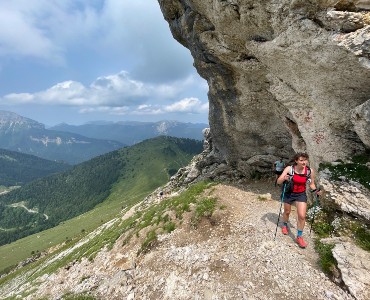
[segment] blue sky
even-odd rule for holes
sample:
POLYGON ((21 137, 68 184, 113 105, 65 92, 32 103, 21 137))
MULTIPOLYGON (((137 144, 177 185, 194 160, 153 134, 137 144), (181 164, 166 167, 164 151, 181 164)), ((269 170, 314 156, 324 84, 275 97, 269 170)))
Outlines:
POLYGON ((196 72, 190 52, 176 41, 171 35, 168 24, 164 19, 157 0, 0 0, 0 110, 11 111, 48 125, 53 125, 61 123, 78 124, 99 120, 114 121, 136 120, 142 121, 177 120, 185 122, 199 122, 206 123, 208 119, 207 83, 196 72))

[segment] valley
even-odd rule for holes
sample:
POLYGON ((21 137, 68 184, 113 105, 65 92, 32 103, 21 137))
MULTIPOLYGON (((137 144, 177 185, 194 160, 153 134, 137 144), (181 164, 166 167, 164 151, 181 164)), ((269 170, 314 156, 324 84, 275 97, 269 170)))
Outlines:
MULTIPOLYGON (((29 184, 1 197, 0 204, 13 205, 13 210, 21 207, 24 212, 29 214, 25 218, 25 223, 18 221, 17 224, 13 223, 14 217, 8 219, 3 214, 0 223, 0 227, 7 229, 23 226, 23 230, 12 232, 13 236, 17 233, 20 238, 0 247, 0 270, 7 270, 34 253, 41 253, 51 246, 70 241, 76 237, 87 233, 116 216, 121 211, 140 201, 156 188, 168 181, 176 170, 188 164, 195 154, 201 153, 202 143, 194 140, 165 137, 158 137, 99 157, 75 167, 71 170, 61 174, 48 177, 29 184), (35 222, 40 225, 38 232, 31 232, 37 227, 29 226, 35 222), (36 218, 35 210, 39 211, 38 217, 31 222, 29 218, 31 214, 36 218), (33 207, 30 214, 25 208, 33 207), (49 200, 44 202, 45 196, 49 200)), ((0 235, 4 241, 12 238, 6 232, 2 231, 0 235)), ((11 217, 14 212, 10 212, 8 207, 6 211, 11 217)))

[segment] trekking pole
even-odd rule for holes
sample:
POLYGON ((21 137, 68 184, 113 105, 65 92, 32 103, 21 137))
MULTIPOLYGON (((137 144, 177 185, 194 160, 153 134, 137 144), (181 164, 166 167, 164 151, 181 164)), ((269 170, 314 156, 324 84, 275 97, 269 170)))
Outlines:
POLYGON ((315 217, 317 204, 318 204, 318 197, 319 197, 316 193, 315 191, 315 199, 314 210, 313 215, 311 221, 310 233, 309 233, 311 236, 311 233, 315 217))
POLYGON ((276 237, 276 236, 279 222, 281 213, 282 205, 284 197, 286 187, 287 183, 288 182, 284 181, 283 186, 283 191, 281 195, 280 207, 279 212, 278 218, 277 222, 276 227, 274 238, 275 241, 276 237))

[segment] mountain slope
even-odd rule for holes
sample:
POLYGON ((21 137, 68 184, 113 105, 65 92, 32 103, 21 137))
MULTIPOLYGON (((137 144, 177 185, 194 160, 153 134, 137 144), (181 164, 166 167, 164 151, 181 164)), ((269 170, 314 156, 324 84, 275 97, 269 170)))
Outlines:
POLYGON ((155 137, 161 135, 165 135, 183 138, 188 138, 200 140, 203 140, 202 130, 209 125, 198 123, 200 124, 185 123, 174 121, 162 121, 158 122, 128 122, 106 123, 92 123, 76 126, 63 123, 50 128, 52 130, 64 131, 82 135, 90 138, 115 140, 128 145, 132 145, 143 140, 155 137))
POLYGON ((120 201, 122 206, 126 206, 140 200, 144 196, 155 188, 167 181, 171 175, 175 173, 177 169, 187 164, 193 156, 201 151, 202 147, 201 142, 193 140, 164 137, 160 137, 151 140, 147 140, 134 146, 110 152, 78 165, 64 173, 51 176, 30 183, 1 197, 0 208, 0 227, 4 230, 0 230, 0 244, 4 244, 45 229, 55 226, 61 222, 79 215, 90 210, 103 201, 120 201))
POLYGON ((25 154, 18 152, 0 149, 0 185, 8 186, 21 185, 42 177, 50 175, 54 173, 59 173, 65 171, 71 167, 64 163, 56 162, 44 159, 31 155, 25 154))
MULTIPOLYGON (((273 239, 279 205, 279 193, 272 183, 260 182, 248 184, 244 189, 222 184, 208 188, 194 186, 181 195, 173 192, 161 201, 154 196, 152 204, 145 209, 139 206, 113 221, 101 226, 97 231, 63 248, 55 249, 47 256, 15 274, 15 280, 1 280, 0 296, 4 297, 17 296, 26 299, 48 298, 53 299, 62 298, 68 291, 82 295, 89 295, 90 299, 260 299, 264 300, 307 299, 339 299, 352 300, 356 298, 332 282, 317 266, 318 257, 313 248, 313 239, 307 235, 310 247, 301 250, 294 242, 292 236, 283 236, 279 231, 276 240, 273 239), (204 204, 207 200, 214 199, 214 209, 211 213, 200 215, 200 211, 206 212, 204 204), (147 245, 146 251, 140 251, 153 230, 159 235, 147 245), (261 193, 272 192, 272 199, 263 202, 258 199, 261 193), (173 229, 167 231, 164 224, 175 223, 173 229), (98 244, 101 248, 92 250, 97 252, 93 256, 91 250, 98 244), (190 204, 187 209, 180 209, 186 203, 190 204), (113 245, 107 247, 110 243, 113 238, 113 245), (131 239, 126 238, 133 232, 131 239), (153 222, 148 222, 150 215, 153 222), (194 220, 198 213, 199 219, 194 220)), ((290 223, 295 224, 294 215, 290 223)))
POLYGON ((121 148, 125 145, 116 141, 94 139, 75 134, 45 129, 44 125, 35 121, 18 115, 14 113, 4 111, 0 111, 0 148, 35 155, 49 160, 64 161, 70 164, 76 164, 102 154, 121 148))

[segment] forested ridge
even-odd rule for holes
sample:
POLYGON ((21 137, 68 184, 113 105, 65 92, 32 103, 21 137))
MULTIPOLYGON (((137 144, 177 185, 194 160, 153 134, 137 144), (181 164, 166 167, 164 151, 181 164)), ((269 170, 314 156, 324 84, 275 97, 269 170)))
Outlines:
POLYGON ((100 156, 75 166, 71 169, 63 173, 36 180, 20 188, 0 197, 0 245, 4 244, 57 225, 61 222, 79 215, 90 210, 103 201, 108 197, 114 184, 121 180, 129 182, 128 187, 137 185, 138 180, 141 184, 145 184, 153 189, 162 184, 179 168, 187 164, 194 155, 202 151, 202 142, 193 140, 168 137, 159 137, 142 142, 131 147, 123 148, 100 156), (9 206, 17 203, 17 207, 9 206), (32 210, 30 213, 25 207, 32 210))
POLYGON ((65 163, 47 160, 39 157, 10 150, 0 149, 0 185, 7 186, 23 185, 36 179, 50 175, 54 173, 60 173, 72 167, 65 163))

